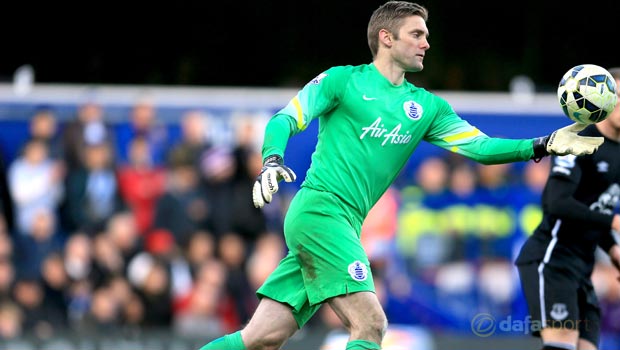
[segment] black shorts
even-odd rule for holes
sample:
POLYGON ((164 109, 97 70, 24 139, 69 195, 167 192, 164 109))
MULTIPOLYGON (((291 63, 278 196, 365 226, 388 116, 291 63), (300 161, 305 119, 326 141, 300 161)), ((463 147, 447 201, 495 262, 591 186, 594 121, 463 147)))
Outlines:
POLYGON ((532 326, 531 333, 540 337, 540 329, 548 327, 557 328, 578 329, 580 338, 587 340, 598 346, 600 334, 600 310, 594 289, 590 279, 577 276, 568 269, 560 268, 539 262, 533 262, 518 266, 521 284, 532 320, 532 326))

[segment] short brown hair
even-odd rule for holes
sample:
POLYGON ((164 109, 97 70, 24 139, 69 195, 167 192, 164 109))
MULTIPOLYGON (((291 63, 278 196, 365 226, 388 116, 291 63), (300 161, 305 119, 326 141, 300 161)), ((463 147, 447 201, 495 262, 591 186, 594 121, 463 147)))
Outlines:
POLYGON ((402 24, 402 19, 412 16, 421 16, 426 22, 428 19, 428 12, 426 8, 416 3, 412 3, 404 1, 388 1, 374 11, 369 21, 367 34, 369 47, 374 58, 377 54, 379 45, 378 40, 378 35, 381 29, 385 29, 389 31, 398 39, 398 32, 402 24))

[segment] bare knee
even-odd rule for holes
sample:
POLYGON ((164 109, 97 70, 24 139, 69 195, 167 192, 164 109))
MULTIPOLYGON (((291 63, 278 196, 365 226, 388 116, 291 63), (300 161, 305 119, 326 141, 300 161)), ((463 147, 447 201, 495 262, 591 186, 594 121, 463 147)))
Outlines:
POLYGON ((267 298, 263 298, 253 316, 247 325, 241 332, 242 339, 247 349, 252 350, 277 350, 294 334, 297 329, 297 324, 292 314, 291 310, 288 306, 267 298))
POLYGON ((359 292, 352 294, 333 298, 328 302, 343 323, 344 326, 348 329, 353 340, 358 339, 371 341, 380 344, 387 327, 387 319, 383 310, 375 294, 370 292, 359 292))
POLYGON ((382 310, 367 313, 366 317, 360 319, 350 320, 351 323, 350 328, 351 335, 353 339, 361 339, 368 340, 380 343, 386 331, 388 323, 386 316, 382 310))

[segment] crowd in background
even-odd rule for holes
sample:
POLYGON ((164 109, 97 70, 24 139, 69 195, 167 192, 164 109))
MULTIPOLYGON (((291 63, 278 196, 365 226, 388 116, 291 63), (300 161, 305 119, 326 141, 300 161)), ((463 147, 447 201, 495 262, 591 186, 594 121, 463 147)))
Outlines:
POLYGON ((270 215, 253 207, 250 194, 254 179, 263 162, 255 144, 254 125, 249 120, 236 123, 236 139, 233 147, 215 146, 207 137, 208 119, 203 112, 191 110, 180 116, 177 136, 157 120, 157 111, 151 100, 143 99, 133 106, 124 125, 115 125, 106 120, 105 107, 95 102, 88 102, 78 107, 75 118, 61 123, 50 106, 40 107, 28 121, 29 135, 15 158, 3 164, 0 239, 0 340, 29 334, 42 339, 69 330, 87 334, 91 332, 123 332, 162 327, 185 335, 207 337, 230 331, 245 322, 257 303, 253 292, 284 254, 280 228, 277 209, 270 215))
MULTIPOLYGON (((282 216, 291 194, 283 190, 264 211, 252 207, 251 188, 262 164, 260 150, 261 128, 250 118, 241 118, 233 123, 235 139, 227 145, 209 139, 210 117, 199 110, 190 110, 179 116, 177 128, 172 129, 158 121, 156 104, 145 98, 130 108, 124 124, 107 121, 105 106, 93 101, 79 105, 73 118, 60 122, 51 106, 39 107, 28 121, 29 135, 15 158, 2 160, 0 236, 0 340, 29 335, 43 339, 65 332, 120 334, 165 328, 181 335, 210 338, 238 329, 249 317, 258 302, 253 293, 286 253, 281 228, 282 216)), ((453 154, 424 158, 412 177, 397 182, 372 210, 363 227, 362 240, 376 275, 377 291, 392 322, 417 323, 433 328, 449 327, 470 329, 468 322, 475 313, 486 312, 502 316, 527 315, 512 262, 515 253, 540 220, 540 195, 549 171, 549 162, 487 166, 475 165, 453 154)), ((602 255, 593 278, 604 308, 605 329, 620 334, 620 282, 602 255)), ((334 327, 340 326, 329 308, 323 308, 315 321, 334 327)))

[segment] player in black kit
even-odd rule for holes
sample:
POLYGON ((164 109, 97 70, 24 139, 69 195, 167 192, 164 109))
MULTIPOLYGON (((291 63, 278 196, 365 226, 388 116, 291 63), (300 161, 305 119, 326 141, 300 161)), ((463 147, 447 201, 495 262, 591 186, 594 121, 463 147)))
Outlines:
MULTIPOLYGON (((551 160, 550 174, 542 195, 543 220, 533 234, 527 239, 516 260, 522 286, 532 320, 532 334, 540 336, 543 343, 543 350, 594 350, 598 348, 600 332, 600 310, 590 277, 595 263, 595 251, 598 245, 607 253, 615 267, 620 271, 620 248, 613 231, 620 232, 620 216, 615 212, 620 196, 620 101, 606 120, 586 128, 579 134, 586 136, 605 136, 605 141, 594 154, 583 156, 554 156, 551 160)), ((620 68, 609 70, 620 87, 620 68)))

